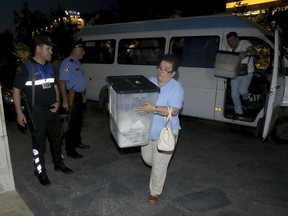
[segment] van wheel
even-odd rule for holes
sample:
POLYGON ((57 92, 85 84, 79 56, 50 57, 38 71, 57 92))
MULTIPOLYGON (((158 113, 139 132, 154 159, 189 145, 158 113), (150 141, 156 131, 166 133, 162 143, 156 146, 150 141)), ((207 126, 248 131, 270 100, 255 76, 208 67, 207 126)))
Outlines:
POLYGON ((104 97, 106 98, 103 99, 103 107, 104 109, 108 114, 109 110, 109 99, 108 95, 104 97))
POLYGON ((255 136, 258 137, 262 137, 262 135, 264 124, 263 118, 260 118, 257 124, 257 126, 255 130, 255 136))
POLYGON ((278 119, 276 123, 269 136, 269 141, 270 139, 273 143, 280 144, 288 144, 288 117, 283 117, 280 119, 278 119))

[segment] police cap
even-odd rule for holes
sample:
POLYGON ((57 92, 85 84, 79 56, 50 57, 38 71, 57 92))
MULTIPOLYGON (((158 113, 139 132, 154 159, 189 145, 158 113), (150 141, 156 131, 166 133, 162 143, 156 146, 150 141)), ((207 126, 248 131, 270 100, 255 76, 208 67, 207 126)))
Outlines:
POLYGON ((49 46, 55 46, 52 42, 51 38, 49 36, 45 35, 41 35, 37 36, 34 40, 34 44, 35 46, 45 44, 49 46))
POLYGON ((84 46, 81 38, 75 42, 73 46, 73 48, 83 48, 84 46))

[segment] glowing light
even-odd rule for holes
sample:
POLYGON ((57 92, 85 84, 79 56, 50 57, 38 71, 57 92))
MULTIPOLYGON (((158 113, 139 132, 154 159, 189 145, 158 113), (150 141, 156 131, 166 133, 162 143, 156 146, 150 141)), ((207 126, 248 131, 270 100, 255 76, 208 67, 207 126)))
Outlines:
MULTIPOLYGON (((275 2, 280 1, 278 0, 243 0, 242 2, 241 0, 241 5, 245 5, 247 4, 249 6, 259 4, 261 4, 275 2)), ((235 7, 237 2, 236 1, 232 2, 226 3, 226 9, 230 9, 235 7)))
POLYGON ((215 111, 220 112, 221 112, 222 109, 218 107, 215 107, 215 111))

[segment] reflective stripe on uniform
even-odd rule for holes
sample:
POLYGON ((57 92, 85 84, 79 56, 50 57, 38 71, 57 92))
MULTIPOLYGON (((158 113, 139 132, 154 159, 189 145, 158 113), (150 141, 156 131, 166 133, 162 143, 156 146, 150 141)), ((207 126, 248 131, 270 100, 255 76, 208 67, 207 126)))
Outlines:
MULTIPOLYGON (((54 83, 54 78, 46 78, 48 79, 35 80, 35 85, 42 85, 44 83, 54 83)), ((28 81, 24 84, 27 86, 32 86, 32 81, 28 81)))
POLYGON ((40 174, 42 171, 42 167, 40 163, 39 154, 38 150, 34 149, 32 149, 33 162, 38 174, 40 174))

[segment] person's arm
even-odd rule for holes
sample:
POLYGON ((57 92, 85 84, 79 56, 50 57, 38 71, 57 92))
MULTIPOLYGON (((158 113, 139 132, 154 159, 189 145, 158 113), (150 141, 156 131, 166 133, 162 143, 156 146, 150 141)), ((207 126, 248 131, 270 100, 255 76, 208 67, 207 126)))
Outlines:
POLYGON ((60 93, 59 90, 58 85, 54 85, 54 87, 56 95, 56 101, 51 105, 55 108, 49 109, 53 112, 57 112, 57 109, 58 111, 60 105, 61 105, 60 97, 60 93))
MULTIPOLYGON (((169 114, 168 111, 168 107, 166 106, 156 106, 149 103, 147 103, 143 106, 137 107, 137 113, 142 114, 143 114, 147 113, 152 112, 159 115, 166 116, 169 114)), ((179 112, 179 108, 173 107, 172 108, 172 114, 173 116, 178 114, 179 112)))
POLYGON ((83 100, 82 101, 84 105, 87 101, 87 99, 84 92, 82 95, 83 100))
POLYGON ((63 108, 68 109, 69 107, 69 103, 66 87, 66 81, 64 80, 59 80, 59 84, 60 92, 62 96, 63 101, 62 104, 63 108))
MULTIPOLYGON (((156 114, 164 116, 168 116, 169 112, 168 114, 168 107, 166 106, 155 106, 154 109, 154 114, 156 114)), ((172 108, 172 116, 174 116, 178 114, 179 112, 179 108, 173 107, 172 108)))
POLYGON ((21 90, 17 88, 13 87, 13 91, 12 95, 13 99, 16 112, 17 116, 17 120, 18 124, 24 127, 27 123, 27 121, 25 116, 22 110, 21 105, 21 90))
POLYGON ((257 50, 252 46, 251 46, 247 48, 247 53, 246 51, 247 56, 255 56, 257 54, 257 50))
POLYGON ((60 102, 60 93, 58 85, 54 85, 55 90, 56 94, 56 101, 54 102, 60 102))
POLYGON ((252 46, 254 45, 249 46, 246 50, 247 51, 240 51, 241 59, 243 59, 247 57, 252 57, 256 55, 257 54, 257 50, 252 46))

